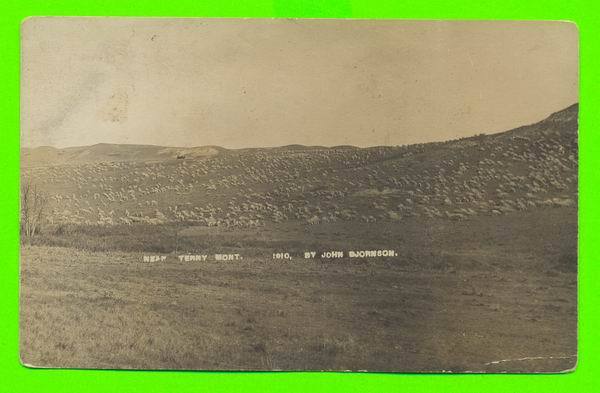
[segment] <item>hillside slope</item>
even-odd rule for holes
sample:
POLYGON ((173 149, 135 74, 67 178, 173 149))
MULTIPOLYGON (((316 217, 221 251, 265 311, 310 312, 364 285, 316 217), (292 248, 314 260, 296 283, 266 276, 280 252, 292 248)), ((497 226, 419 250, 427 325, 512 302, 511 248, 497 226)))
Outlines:
POLYGON ((64 223, 94 225, 182 222, 192 225, 241 227, 260 226, 270 222, 297 221, 307 225, 341 221, 400 221, 408 217, 438 217, 460 221, 476 215, 501 215, 512 211, 577 205, 577 123, 578 105, 576 104, 537 123, 494 135, 482 135, 450 141, 415 145, 362 148, 343 146, 330 148, 296 146, 232 151, 215 147, 205 147, 184 149, 149 146, 99 144, 94 146, 62 149, 42 148, 22 150, 22 179, 35 183, 49 198, 48 221, 52 224, 64 223))

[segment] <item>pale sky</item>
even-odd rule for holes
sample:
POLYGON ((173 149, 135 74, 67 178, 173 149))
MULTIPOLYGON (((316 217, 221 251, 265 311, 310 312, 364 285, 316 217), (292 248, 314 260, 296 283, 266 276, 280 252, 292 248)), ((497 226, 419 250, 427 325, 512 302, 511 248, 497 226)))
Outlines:
POLYGON ((21 92, 22 146, 77 146, 105 143, 149 144, 171 146, 217 145, 229 148, 276 146, 291 144, 372 146, 406 144, 452 139, 484 132, 499 132, 537 121, 578 101, 578 31, 574 24, 559 22, 450 22, 416 21, 247 19, 86 18, 30 18, 22 25, 22 87, 21 92))

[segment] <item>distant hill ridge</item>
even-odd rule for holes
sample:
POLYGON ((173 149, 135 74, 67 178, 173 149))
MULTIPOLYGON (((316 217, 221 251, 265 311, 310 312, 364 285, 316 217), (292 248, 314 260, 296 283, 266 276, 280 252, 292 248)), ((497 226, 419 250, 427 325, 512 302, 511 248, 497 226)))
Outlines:
MULTIPOLYGON (((108 162, 152 162, 196 158, 206 158, 223 153, 243 153, 249 151, 293 151, 298 152, 314 150, 345 149, 368 149, 377 147, 368 147, 364 148, 348 145, 342 145, 329 147, 294 144, 277 147, 229 149, 212 145, 193 147, 171 147, 154 145, 97 143, 93 145, 61 148, 46 146, 31 148, 21 148, 21 166, 30 167, 50 165, 108 162)), ((515 136, 527 137, 528 134, 553 130, 560 130, 561 122, 567 127, 563 132, 577 132, 578 102, 560 111, 555 112, 542 121, 495 134, 466 137, 444 142, 450 143, 463 141, 482 137, 494 139, 515 136)))
POLYGON ((289 145, 281 147, 228 150, 213 146, 182 148, 154 146, 97 144, 93 146, 59 149, 45 147, 23 152, 26 165, 21 170, 22 181, 34 183, 48 198, 49 224, 103 225, 181 223, 210 227, 257 227, 286 221, 314 225, 340 221, 369 222, 395 222, 419 217, 435 219, 463 220, 482 215, 525 214, 528 210, 558 208, 575 210, 577 205, 578 165, 577 104, 556 113, 537 123, 490 135, 481 134, 449 141, 396 146, 384 146, 364 148, 289 145))

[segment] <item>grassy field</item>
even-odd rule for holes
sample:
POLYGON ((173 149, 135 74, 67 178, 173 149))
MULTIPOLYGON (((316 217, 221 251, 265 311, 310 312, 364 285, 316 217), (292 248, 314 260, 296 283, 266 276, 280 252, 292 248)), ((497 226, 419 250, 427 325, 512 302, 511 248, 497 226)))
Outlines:
POLYGON ((288 370, 453 371, 563 371, 575 367, 577 350, 577 261, 578 107, 577 103, 537 123, 496 134, 407 146, 335 147, 290 145, 275 148, 231 149, 205 147, 180 149, 156 146, 100 144, 70 148, 40 147, 22 150, 22 171, 21 348, 23 362, 33 366, 66 367, 288 370), (304 252, 367 250, 395 249, 395 257, 314 260, 301 258, 304 252), (235 253, 244 259, 231 261, 180 262, 177 255, 235 253), (147 254, 168 255, 165 262, 142 262, 147 254), (288 251, 293 260, 273 260, 271 254, 288 251))
MULTIPOLYGON (((53 367, 149 368, 262 370, 279 369, 402 371, 564 371, 576 365, 577 295, 577 207, 550 207, 495 216, 477 216, 465 221, 417 218, 388 223, 326 224, 309 227, 287 223, 244 230, 187 227, 177 230, 178 253, 228 251, 242 253, 244 260, 224 262, 178 262, 173 249, 163 249, 170 256, 166 262, 143 263, 140 240, 122 233, 123 241, 112 251, 102 250, 102 236, 79 233, 69 247, 38 245, 21 247, 21 358, 26 365, 53 367), (390 258, 322 260, 302 260, 296 252, 357 249, 394 248, 399 256, 390 258), (295 259, 282 261, 269 258, 274 251, 292 251, 295 259)), ((154 226, 157 239, 172 227, 154 226)))

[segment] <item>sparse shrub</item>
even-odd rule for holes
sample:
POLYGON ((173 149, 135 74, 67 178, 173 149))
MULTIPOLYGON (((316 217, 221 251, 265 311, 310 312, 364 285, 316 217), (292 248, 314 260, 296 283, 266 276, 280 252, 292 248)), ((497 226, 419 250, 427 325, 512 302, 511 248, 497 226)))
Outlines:
POLYGON ((34 237, 38 234, 42 226, 43 220, 45 219, 46 209, 48 199, 45 193, 35 184, 28 180, 21 186, 21 214, 20 221, 21 237, 22 241, 31 242, 34 237))

